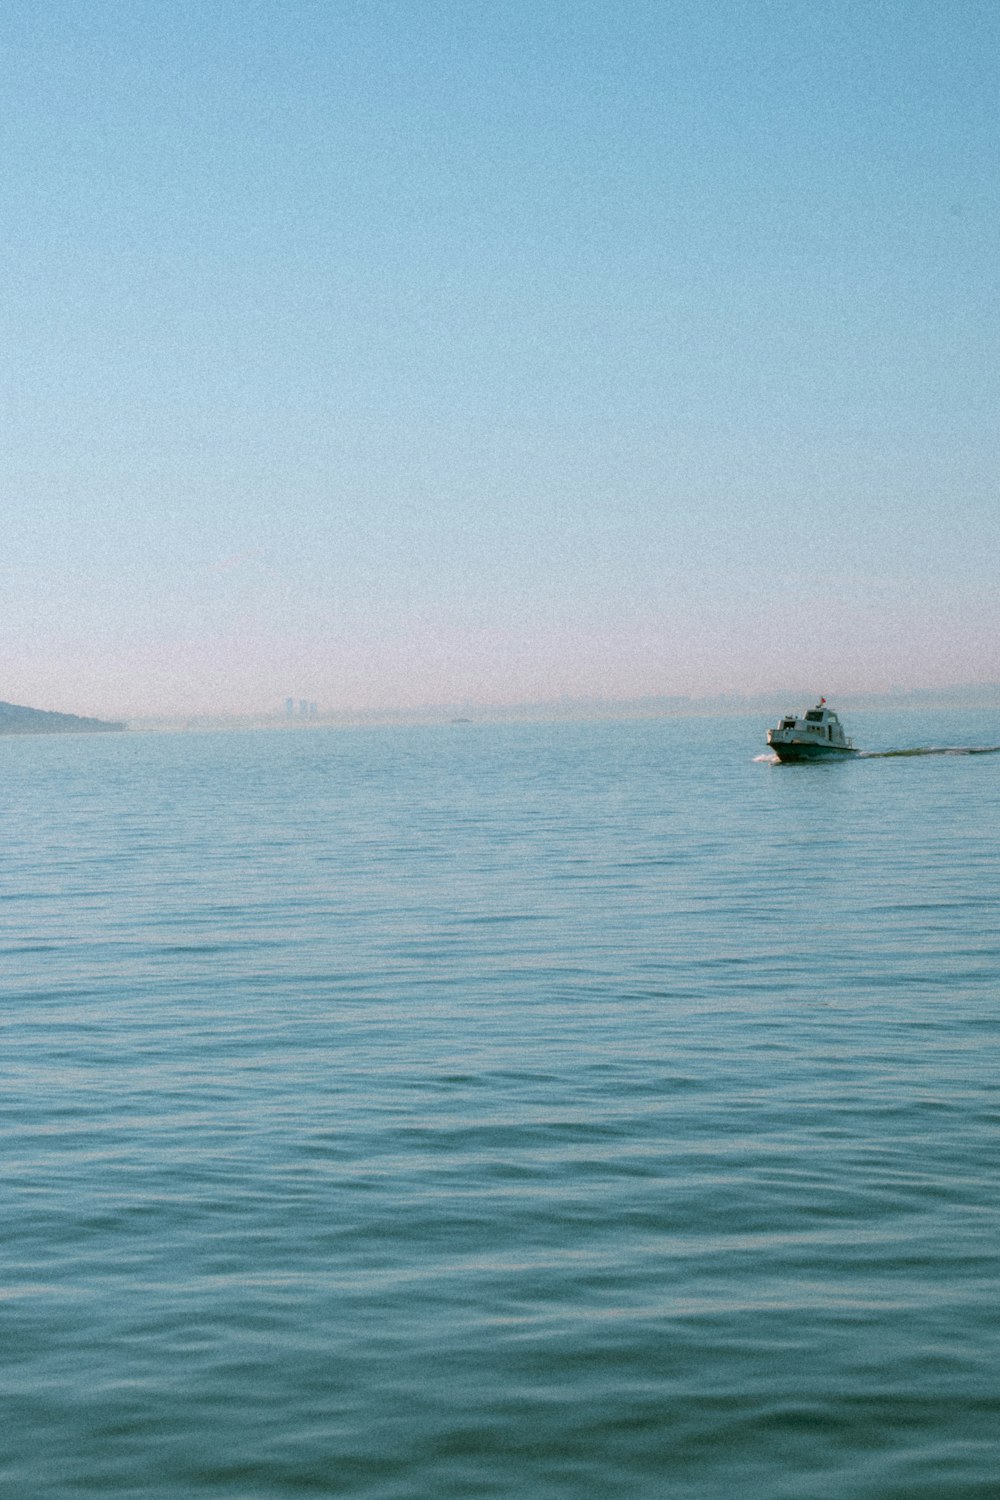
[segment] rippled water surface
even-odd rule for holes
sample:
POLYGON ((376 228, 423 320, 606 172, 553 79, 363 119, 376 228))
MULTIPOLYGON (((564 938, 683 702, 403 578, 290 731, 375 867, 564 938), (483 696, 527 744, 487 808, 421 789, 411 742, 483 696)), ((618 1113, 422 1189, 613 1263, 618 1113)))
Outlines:
MULTIPOLYGON (((690 719, 621 723, 2 740, 1 1372, 0 1482, 11 1497, 266 1497, 662 1497, 666 1500, 923 1500, 1000 1494, 999 1134, 1000 1118, 1000 756, 872 758, 834 765, 775 766, 759 761, 763 721, 690 719)), ((1000 742, 998 714, 851 722, 856 741, 873 748, 1000 742)))

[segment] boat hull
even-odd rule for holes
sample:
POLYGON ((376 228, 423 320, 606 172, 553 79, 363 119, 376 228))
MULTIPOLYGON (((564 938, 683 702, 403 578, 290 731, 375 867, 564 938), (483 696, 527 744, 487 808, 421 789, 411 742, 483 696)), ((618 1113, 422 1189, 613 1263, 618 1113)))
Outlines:
POLYGON ((781 762, 788 763, 850 758, 858 753, 853 747, 830 744, 803 742, 777 742, 770 740, 769 745, 781 762))

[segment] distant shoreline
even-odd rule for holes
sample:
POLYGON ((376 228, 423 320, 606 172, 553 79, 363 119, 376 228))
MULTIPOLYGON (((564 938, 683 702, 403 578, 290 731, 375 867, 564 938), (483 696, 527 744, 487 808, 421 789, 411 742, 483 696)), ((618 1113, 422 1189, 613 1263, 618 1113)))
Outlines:
MULTIPOLYGON (((811 688, 779 694, 763 694, 742 698, 727 694, 709 698, 572 699, 505 705, 470 703, 432 705, 409 709, 330 710, 307 718, 289 718, 283 713, 145 715, 131 718, 128 727, 137 732, 204 732, 234 730, 314 731, 318 729, 419 726, 468 727, 472 725, 748 716, 772 717, 815 700, 818 690, 811 688)), ((952 710, 1000 710, 1000 683, 970 687, 898 694, 829 694, 839 708, 851 713, 882 712, 928 712, 952 710)))
POLYGON ((126 729, 126 723, 32 708, 0 701, 0 735, 17 735, 121 732, 126 729))
MULTIPOLYGON (((749 695, 723 694, 701 697, 670 695, 629 698, 580 697, 498 704, 463 701, 408 708, 335 709, 300 718, 276 711, 209 714, 162 713, 131 716, 128 720, 108 720, 0 702, 0 736, 40 734, 257 730, 287 731, 405 726, 438 726, 692 718, 750 715, 770 717, 814 700, 819 689, 812 687, 749 695)), ((839 709, 850 713, 967 710, 1000 711, 1000 682, 875 694, 827 692, 839 709)))

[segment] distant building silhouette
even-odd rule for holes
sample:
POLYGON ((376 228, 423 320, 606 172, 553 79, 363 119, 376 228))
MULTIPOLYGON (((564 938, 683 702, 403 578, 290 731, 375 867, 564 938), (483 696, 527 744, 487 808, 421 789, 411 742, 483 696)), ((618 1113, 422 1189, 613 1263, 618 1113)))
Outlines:
POLYGON ((304 698, 297 699, 287 696, 284 702, 284 715, 286 720, 309 719, 316 719, 318 715, 318 703, 304 698))

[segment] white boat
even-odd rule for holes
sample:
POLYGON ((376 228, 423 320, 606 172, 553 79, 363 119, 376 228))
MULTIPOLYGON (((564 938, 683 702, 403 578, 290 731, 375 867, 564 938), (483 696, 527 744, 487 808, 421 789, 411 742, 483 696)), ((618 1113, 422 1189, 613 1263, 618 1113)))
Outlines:
POLYGON ((857 754, 857 750, 846 735, 836 713, 827 706, 825 698, 821 698, 815 708, 808 709, 800 718, 789 714, 782 718, 777 727, 768 731, 767 744, 782 762, 824 759, 857 754))

